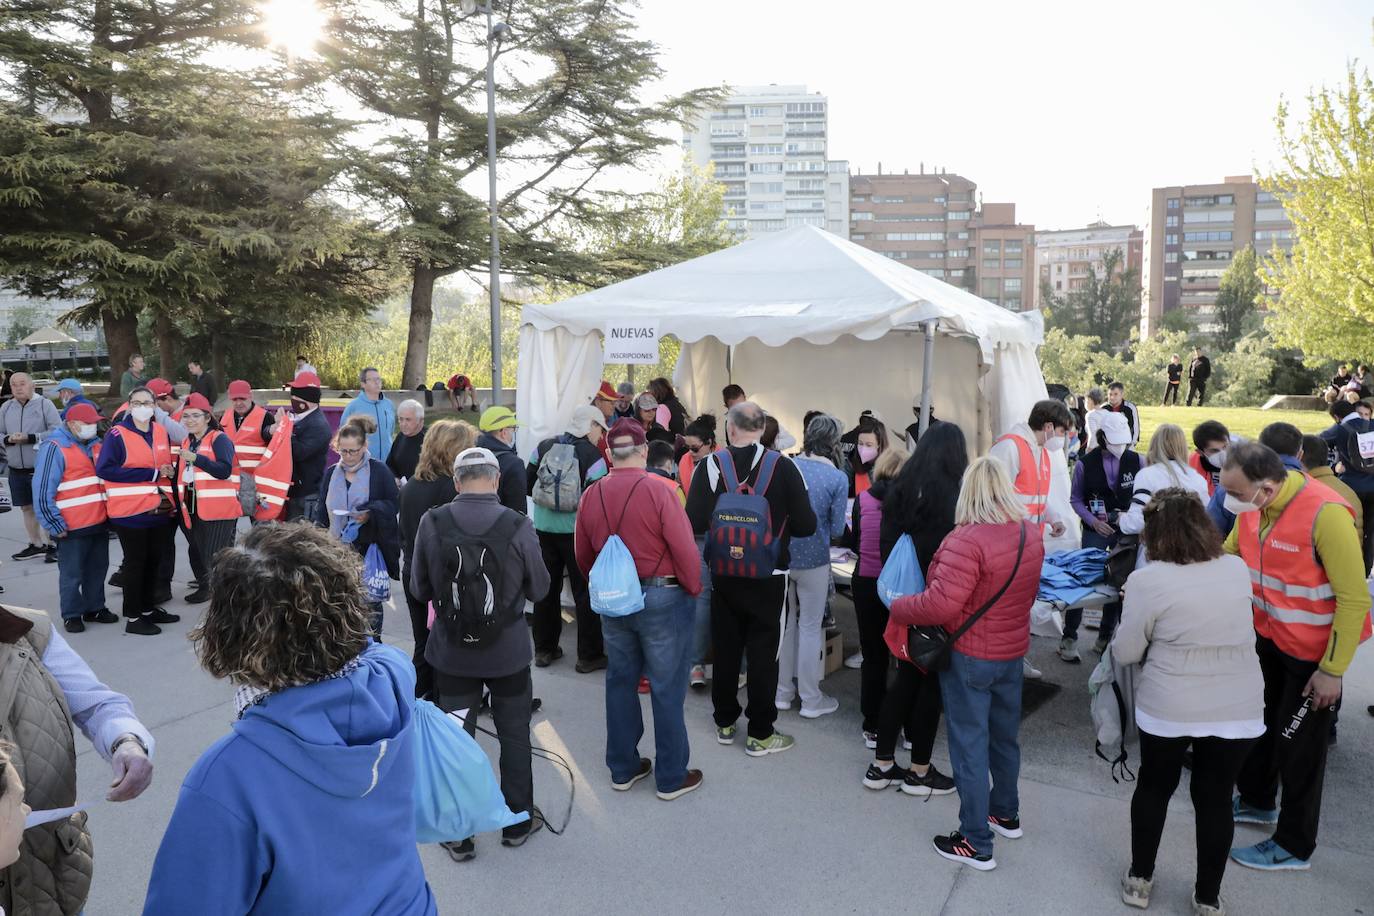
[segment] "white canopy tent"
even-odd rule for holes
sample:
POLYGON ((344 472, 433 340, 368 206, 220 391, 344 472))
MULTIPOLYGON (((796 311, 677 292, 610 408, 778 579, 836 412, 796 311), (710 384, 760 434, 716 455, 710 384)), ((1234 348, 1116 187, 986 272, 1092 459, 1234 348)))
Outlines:
MULTIPOLYGON (((960 424, 973 451, 984 453, 995 437, 1026 417, 1032 404, 1047 393, 1034 351, 1044 337, 1039 313, 1014 314, 962 290, 814 227, 799 227, 750 241, 553 304, 530 304, 523 308, 519 341, 517 412, 523 423, 518 446, 523 455, 542 439, 562 431, 577 406, 587 403, 604 376, 601 339, 609 322, 630 319, 657 319, 661 335, 674 335, 683 345, 674 379, 678 395, 691 412, 720 412, 720 388, 733 381, 800 437, 804 412, 820 408, 851 424, 865 408, 879 411, 897 438, 913 418, 912 407, 926 391, 937 418, 960 424)), ((1068 517, 1067 475, 1061 473, 1059 505, 1068 517)))

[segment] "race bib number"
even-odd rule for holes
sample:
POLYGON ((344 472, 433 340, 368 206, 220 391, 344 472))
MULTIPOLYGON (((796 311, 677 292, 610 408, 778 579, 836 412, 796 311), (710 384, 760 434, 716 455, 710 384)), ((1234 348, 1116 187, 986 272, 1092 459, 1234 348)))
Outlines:
POLYGON ((1374 431, 1357 434, 1357 443, 1360 456, 1365 459, 1369 459, 1374 458, 1374 431))
POLYGON ((1091 499, 1089 502, 1090 511, 1095 515, 1101 516, 1106 514, 1106 508, 1105 501, 1101 499, 1091 499))

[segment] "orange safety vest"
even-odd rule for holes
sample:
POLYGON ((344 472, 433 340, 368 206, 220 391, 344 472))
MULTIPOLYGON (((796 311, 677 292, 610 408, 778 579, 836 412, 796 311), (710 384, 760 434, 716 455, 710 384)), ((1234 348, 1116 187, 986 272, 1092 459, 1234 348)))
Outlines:
MULTIPOLYGON (((170 500, 172 492, 172 481, 160 476, 144 482, 130 483, 102 480, 106 496, 106 509, 110 519, 126 518, 150 512, 158 508, 164 496, 170 500)), ((154 422, 151 427, 153 440, 152 447, 136 431, 131 434, 127 427, 115 426, 110 432, 120 437, 125 450, 124 468, 153 470, 174 462, 168 435, 161 425, 154 422)))
MULTIPOLYGON (((1335 592, 1316 553, 1313 536, 1318 515, 1326 505, 1335 503, 1352 512, 1351 507, 1327 487, 1305 478, 1303 484, 1261 539, 1259 531, 1261 512, 1246 512, 1237 517, 1239 554, 1250 569, 1254 626, 1259 636, 1269 639, 1285 654, 1310 662, 1319 661, 1325 653, 1336 608, 1335 592)), ((1371 621, 1367 614, 1359 641, 1370 638, 1371 621)))
POLYGON ((259 505, 253 517, 258 521, 272 521, 283 517, 288 493, 293 478, 293 463, 291 445, 293 421, 288 415, 276 424, 272 437, 254 474, 259 505))
POLYGON ((1030 445, 1021 435, 1007 434, 997 439, 999 443, 1006 440, 1012 440, 1017 447, 1019 469, 1014 482, 1014 489, 1027 515, 1028 520, 1036 524, 1043 524, 1048 502, 1051 477, 1051 461, 1048 449, 1042 449, 1038 469, 1030 445))
POLYGON ((267 413, 260 405, 254 404, 237 429, 232 407, 226 410, 220 418, 220 425, 235 447, 236 462, 242 470, 252 471, 259 465, 266 450, 261 433, 267 413))
MULTIPOLYGON (((238 497, 238 477, 232 470, 229 478, 221 480, 194 465, 192 484, 195 488, 196 504, 195 518, 206 521, 236 519, 242 515, 238 497)), ((189 485, 184 477, 185 461, 178 455, 176 480, 183 522, 188 528, 193 523, 187 500, 189 485)), ((216 460, 213 445, 215 438, 223 433, 209 429, 196 448, 197 455, 212 460, 216 460)), ((182 449, 189 447, 189 439, 180 444, 182 449)))
POLYGON ((57 489, 55 503, 69 532, 102 524, 107 520, 106 495, 100 479, 95 473, 94 460, 98 458, 100 443, 96 442, 90 456, 78 445, 59 446, 64 458, 64 470, 57 489))

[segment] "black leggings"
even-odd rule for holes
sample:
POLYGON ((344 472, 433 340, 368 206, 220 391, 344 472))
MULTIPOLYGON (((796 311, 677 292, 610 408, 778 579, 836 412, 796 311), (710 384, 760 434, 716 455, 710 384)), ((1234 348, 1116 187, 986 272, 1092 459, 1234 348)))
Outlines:
POLYGON ((1233 835, 1232 791, 1237 774, 1253 743, 1253 739, 1226 739, 1214 737, 1162 738, 1141 731, 1141 762, 1135 791, 1131 802, 1132 876, 1153 878, 1155 861, 1167 814, 1167 805, 1179 783, 1185 750, 1191 745, 1193 749, 1190 791, 1195 811, 1197 862, 1195 893, 1200 903, 1216 906, 1233 835))
POLYGON ((884 639, 884 633, 890 614, 879 598, 876 577, 854 575, 851 581, 851 591, 856 613, 862 655, 860 701, 863 732, 874 732, 878 730, 880 712, 883 706, 891 657, 884 639))
POLYGON ((906 738, 912 743, 911 758, 912 765, 925 765, 929 763, 939 724, 942 707, 938 676, 930 675, 911 663, 899 659, 896 666, 896 674, 883 699, 878 723, 876 757, 882 760, 894 759, 898 731, 905 728, 906 738))

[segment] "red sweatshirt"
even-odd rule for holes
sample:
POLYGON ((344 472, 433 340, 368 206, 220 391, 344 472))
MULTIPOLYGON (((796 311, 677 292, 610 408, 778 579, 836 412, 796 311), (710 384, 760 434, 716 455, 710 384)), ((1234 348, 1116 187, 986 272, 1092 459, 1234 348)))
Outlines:
POLYGON ((637 571, 641 577, 676 577, 688 594, 695 596, 701 591, 700 559, 690 524, 680 502, 668 488, 649 478, 646 470, 634 468, 615 468, 585 491, 579 503, 575 531, 575 552, 577 563, 584 576, 588 575, 602 547, 613 533, 619 535, 636 561, 637 571))

